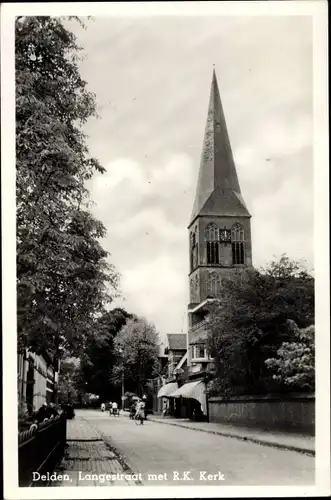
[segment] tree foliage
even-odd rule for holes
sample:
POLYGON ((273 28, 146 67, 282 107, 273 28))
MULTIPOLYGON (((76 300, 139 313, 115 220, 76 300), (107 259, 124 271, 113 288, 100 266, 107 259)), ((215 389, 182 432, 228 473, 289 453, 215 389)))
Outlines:
POLYGON ((61 366, 59 376, 57 391, 58 399, 63 402, 68 400, 77 401, 78 397, 78 391, 80 383, 79 360, 71 358, 66 358, 61 361, 61 366))
POLYGON ((112 310, 105 312, 96 322, 93 336, 90 337, 89 342, 81 358, 81 373, 85 383, 84 389, 88 392, 96 394, 104 401, 111 399, 119 399, 120 395, 120 391, 117 385, 112 379, 112 373, 113 367, 116 362, 116 355, 114 343, 116 337, 128 320, 132 319, 132 315, 120 308, 116 308, 112 310))
POLYGON ((143 318, 136 318, 129 320, 115 339, 115 347, 117 355, 117 360, 113 370, 113 380, 119 384, 124 379, 126 389, 138 393, 141 397, 145 389, 147 380, 153 377, 156 372, 158 366, 159 338, 154 325, 150 324, 143 318))
POLYGON ((108 255, 99 242, 105 235, 105 228, 89 211, 89 194, 85 184, 95 173, 104 171, 98 161, 90 156, 82 127, 87 120, 95 114, 95 96, 87 91, 87 85, 80 75, 78 66, 80 49, 73 34, 65 28, 62 18, 40 17, 19 17, 16 22, 15 54, 16 58, 16 144, 17 244, 17 307, 19 348, 28 345, 31 350, 55 353, 62 346, 77 354, 84 345, 95 323, 95 318, 103 312, 105 304, 111 301, 116 291, 118 277, 113 267, 107 261, 108 255))
POLYGON ((288 323, 294 338, 289 342, 284 342, 278 350, 276 358, 270 358, 265 361, 266 366, 274 372, 273 378, 281 383, 290 387, 294 390, 303 390, 314 391, 315 387, 315 329, 314 325, 301 329, 300 330, 293 321, 289 320, 288 323))
POLYGON ((287 320, 293 320, 303 329, 314 322, 314 279, 300 264, 283 255, 280 260, 271 262, 266 268, 259 270, 254 269, 240 270, 222 281, 222 299, 212 308, 209 319, 209 350, 215 358, 216 376, 215 382, 219 392, 226 394, 277 392, 287 389, 278 380, 273 378, 265 363, 266 359, 274 357, 283 342, 290 342, 292 335, 287 326, 287 320))

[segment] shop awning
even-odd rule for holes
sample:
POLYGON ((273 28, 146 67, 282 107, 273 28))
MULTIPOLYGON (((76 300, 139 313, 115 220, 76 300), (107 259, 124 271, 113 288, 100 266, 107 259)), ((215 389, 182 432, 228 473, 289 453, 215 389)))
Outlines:
POLYGON ((203 413, 206 414, 206 384, 201 380, 190 382, 185 384, 173 392, 170 397, 181 397, 195 399, 201 403, 203 413))
POLYGON ((173 382, 166 384, 163 387, 162 386, 158 392, 157 396, 158 398, 163 397, 169 397, 178 387, 178 386, 177 382, 173 382))

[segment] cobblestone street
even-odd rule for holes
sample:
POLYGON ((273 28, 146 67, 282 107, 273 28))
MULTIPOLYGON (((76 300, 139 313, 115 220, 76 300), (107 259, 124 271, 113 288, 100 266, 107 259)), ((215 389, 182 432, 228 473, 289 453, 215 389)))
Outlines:
POLYGON ((67 479, 50 484, 50 486, 128 486, 139 484, 139 481, 130 479, 128 471, 125 470, 116 455, 105 442, 97 431, 84 419, 78 417, 73 420, 67 420, 67 438, 68 446, 64 457, 56 472, 60 475, 67 479))

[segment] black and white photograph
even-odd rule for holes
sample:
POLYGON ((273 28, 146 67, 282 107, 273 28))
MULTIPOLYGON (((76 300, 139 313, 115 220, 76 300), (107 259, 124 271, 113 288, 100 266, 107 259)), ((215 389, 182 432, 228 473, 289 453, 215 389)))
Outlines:
POLYGON ((327 109, 327 5, 323 2, 242 2, 177 2, 2 4, 2 64, 3 184, 2 193, 3 249, 4 455, 5 499, 101 498, 326 496, 330 493, 329 312, 327 109))

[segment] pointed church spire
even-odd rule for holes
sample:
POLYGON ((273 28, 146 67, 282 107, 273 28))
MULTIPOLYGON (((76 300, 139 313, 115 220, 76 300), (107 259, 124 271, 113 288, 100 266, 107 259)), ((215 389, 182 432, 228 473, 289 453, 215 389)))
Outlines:
POLYGON ((191 224, 198 215, 243 216, 251 217, 241 195, 240 187, 232 153, 216 76, 215 66, 213 72, 208 112, 203 145, 200 168, 195 199, 191 219, 191 224))

